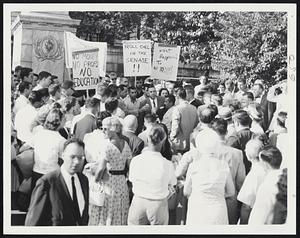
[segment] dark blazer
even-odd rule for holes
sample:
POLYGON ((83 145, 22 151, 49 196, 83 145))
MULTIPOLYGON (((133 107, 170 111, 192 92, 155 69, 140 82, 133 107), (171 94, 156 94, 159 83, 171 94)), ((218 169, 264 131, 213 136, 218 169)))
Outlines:
MULTIPOLYGON (((75 214, 72 208, 72 200, 65 182, 60 169, 59 169, 45 175, 38 180, 35 188, 32 193, 30 206, 27 214, 25 222, 25 226, 76 226, 75 214)), ((85 204, 83 212, 81 218, 81 225, 87 225, 89 217, 88 211, 89 201, 89 189, 88 180, 86 176, 81 173, 77 173, 81 186, 83 194, 85 200, 85 204)))
POLYGON ((226 143, 227 145, 240 150, 243 152, 243 160, 245 167, 245 168, 246 173, 247 175, 251 168, 251 162, 249 162, 246 156, 245 149, 245 147, 247 143, 251 138, 252 140, 253 133, 249 130, 251 129, 244 129, 238 132, 234 132, 231 136, 230 135, 227 139, 226 143))
MULTIPOLYGON (((159 104, 155 106, 158 108, 160 108, 164 106, 165 99, 163 97, 159 96, 157 96, 157 104, 159 104)), ((144 104, 149 104, 151 109, 152 109, 151 102, 150 103, 150 98, 146 98, 148 99, 145 99, 144 104)))
POLYGON ((130 149, 131 147, 132 153, 132 157, 136 156, 140 154, 144 147, 144 143, 142 139, 141 139, 133 133, 126 131, 128 132, 123 132, 123 136, 127 138, 127 140, 126 141, 128 142, 130 149))
POLYGON ((263 113, 263 119, 262 126, 265 132, 267 130, 270 124, 273 117, 273 115, 276 109, 276 103, 268 101, 267 98, 267 93, 265 93, 262 97, 260 105, 262 109, 263 113))
POLYGON ((75 124, 74 131, 74 133, 75 137, 81 140, 84 138, 85 134, 93 132, 93 130, 97 129, 97 124, 96 117, 95 117, 90 114, 88 114, 85 116, 75 124))

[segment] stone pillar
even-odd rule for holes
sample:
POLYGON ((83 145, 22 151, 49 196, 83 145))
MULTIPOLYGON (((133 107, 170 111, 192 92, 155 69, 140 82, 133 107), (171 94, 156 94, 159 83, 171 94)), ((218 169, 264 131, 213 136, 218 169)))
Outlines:
POLYGON ((14 37, 13 44, 13 68, 18 65, 32 68, 35 73, 38 73, 42 71, 47 71, 59 77, 60 82, 61 81, 69 77, 65 66, 64 43, 64 31, 68 31, 76 34, 76 27, 80 24, 80 20, 75 20, 70 18, 68 12, 64 11, 38 12, 24 12, 22 11, 14 20, 11 27, 11 30, 14 37))

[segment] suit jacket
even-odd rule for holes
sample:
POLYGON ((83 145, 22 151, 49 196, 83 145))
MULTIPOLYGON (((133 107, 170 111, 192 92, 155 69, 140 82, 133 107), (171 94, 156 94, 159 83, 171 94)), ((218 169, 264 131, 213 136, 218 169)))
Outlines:
POLYGON ((250 170, 251 166, 251 162, 249 162, 246 156, 245 151, 245 147, 248 141, 252 138, 253 134, 250 130, 251 129, 243 129, 243 130, 236 132, 235 132, 230 136, 227 139, 226 144, 232 147, 237 149, 242 150, 243 154, 243 160, 245 167, 246 175, 250 170))
POLYGON ((93 130, 97 129, 97 124, 95 116, 91 115, 92 114, 87 114, 80 120, 76 123, 74 129, 74 133, 75 137, 81 140, 84 138, 85 134, 93 132, 93 130))
POLYGON ((263 112, 263 120, 262 127, 264 130, 265 131, 267 130, 270 124, 273 117, 273 115, 276 109, 276 103, 268 101, 267 98, 267 93, 265 93, 262 97, 260 104, 263 112))
MULTIPOLYGON (((165 99, 163 97, 159 96, 157 96, 157 103, 156 107, 159 108, 164 107, 164 105, 165 99)), ((152 108, 152 105, 150 100, 151 100, 150 98, 146 98, 142 104, 144 104, 142 105, 149 104, 150 106, 150 110, 151 108, 150 112, 151 112, 152 108)))
POLYGON ((131 132, 125 131, 127 132, 123 132, 123 134, 128 140, 127 139, 130 149, 131 147, 132 153, 132 157, 136 156, 140 154, 144 147, 144 143, 142 139, 141 139, 133 133, 131 132))
POLYGON ((186 151, 190 149, 190 135, 193 131, 193 129, 197 126, 198 122, 198 118, 197 111, 196 107, 195 107, 191 105, 186 101, 181 103, 174 107, 172 114, 171 130, 170 135, 170 139, 174 150, 186 151))
MULTIPOLYGON (((59 169, 45 175, 38 180, 32 194, 30 206, 27 214, 25 222, 25 226, 76 226, 75 213, 72 208, 72 200, 66 184, 60 169, 59 169)), ((88 211, 89 203, 89 189, 88 180, 86 176, 81 173, 77 173, 81 186, 83 194, 85 201, 84 209, 81 218, 81 225, 87 225, 89 217, 88 211)))

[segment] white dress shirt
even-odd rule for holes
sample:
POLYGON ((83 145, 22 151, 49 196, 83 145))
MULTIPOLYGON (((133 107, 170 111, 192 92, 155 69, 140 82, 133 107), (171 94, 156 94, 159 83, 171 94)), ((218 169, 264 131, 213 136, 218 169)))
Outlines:
POLYGON ((276 200, 276 196, 279 190, 278 191, 278 186, 277 184, 282 173, 282 170, 278 169, 269 172, 266 176, 263 182, 260 186, 258 190, 255 202, 249 218, 249 225, 255 225, 272 224, 274 213, 274 208, 276 200))
POLYGON ((134 195, 148 199, 161 200, 167 198, 168 194, 169 194, 168 185, 176 185, 176 180, 174 167, 171 161, 169 161, 160 154, 162 153, 146 150, 144 150, 141 154, 135 157, 131 160, 129 172, 129 179, 133 185, 133 191, 134 195))
POLYGON ((258 189, 264 180, 266 173, 262 166, 261 166, 259 162, 253 162, 252 165, 251 169, 247 175, 241 188, 237 197, 238 200, 243 203, 251 207, 252 208, 255 202, 258 189))
POLYGON ((16 99, 15 104, 13 111, 16 115, 17 112, 28 104, 30 103, 28 99, 29 98, 27 98, 23 95, 21 95, 16 99))
POLYGON ((156 96, 155 99, 149 98, 151 105, 152 108, 157 108, 158 107, 158 103, 157 98, 156 96))
POLYGON ((19 110, 15 117, 15 128, 17 132, 17 138, 22 141, 30 144, 32 138, 31 125, 35 119, 35 118, 37 114, 37 109, 32 106, 31 104, 27 104, 26 106, 19 110))
MULTIPOLYGON (((81 186, 79 179, 77 175, 78 174, 74 174, 74 181, 76 189, 77 198, 80 212, 81 216, 82 215, 84 208, 85 202, 81 186)), ((61 167, 61 172, 63 177, 65 181, 71 198, 73 199, 72 181, 72 179, 71 181, 72 175, 68 173, 63 164, 61 167)))

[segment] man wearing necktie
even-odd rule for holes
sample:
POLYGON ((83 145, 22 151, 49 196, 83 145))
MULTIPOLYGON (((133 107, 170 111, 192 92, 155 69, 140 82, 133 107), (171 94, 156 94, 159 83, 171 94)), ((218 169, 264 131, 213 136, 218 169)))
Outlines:
POLYGON ((157 93, 154 85, 150 85, 148 89, 149 97, 149 98, 145 100, 149 100, 148 103, 151 107, 151 113, 157 114, 156 113, 159 108, 165 107, 164 106, 165 99, 163 97, 157 96, 157 93))
POLYGON ((25 224, 27 226, 66 226, 87 225, 89 217, 88 211, 89 197, 89 189, 87 177, 81 173, 85 159, 84 150, 84 143, 78 139, 72 138, 65 142, 63 154, 62 159, 63 157, 64 162, 60 169, 56 170, 45 175, 38 180, 32 194, 30 206, 26 217, 25 224))

